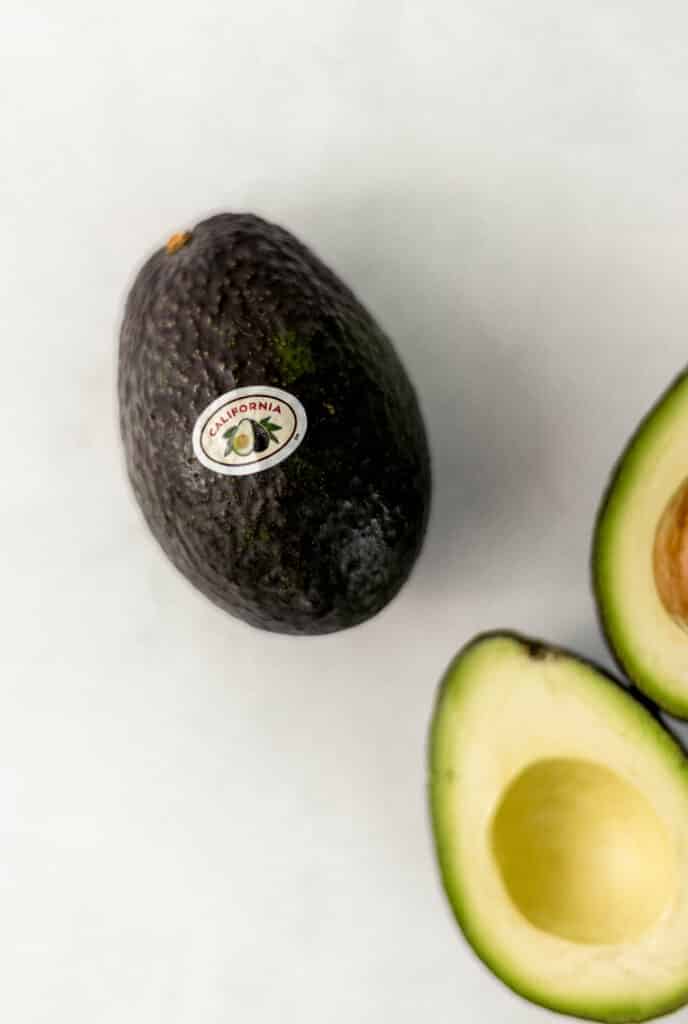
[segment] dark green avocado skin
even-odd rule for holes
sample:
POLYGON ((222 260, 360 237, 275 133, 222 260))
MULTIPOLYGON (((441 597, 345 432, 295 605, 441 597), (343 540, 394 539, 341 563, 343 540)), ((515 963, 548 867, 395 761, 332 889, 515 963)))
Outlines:
POLYGON ((258 452, 262 452, 268 449, 270 442, 270 437, 268 431, 261 424, 253 422, 254 440, 254 451, 258 452))
POLYGON ((390 341, 350 291, 314 254, 286 231, 250 214, 221 214, 199 223, 184 246, 173 252, 158 250, 140 270, 127 300, 120 341, 118 384, 121 428, 129 477, 148 525, 175 566, 209 598, 235 616, 262 629, 291 634, 322 634, 353 626, 375 615, 393 598, 407 578, 421 548, 429 512, 431 485, 429 447, 415 392, 390 341), (223 476, 203 466, 193 454, 192 433, 196 419, 213 400, 236 387, 274 385, 296 396, 305 407, 309 425, 303 443, 279 465, 247 477, 223 476))

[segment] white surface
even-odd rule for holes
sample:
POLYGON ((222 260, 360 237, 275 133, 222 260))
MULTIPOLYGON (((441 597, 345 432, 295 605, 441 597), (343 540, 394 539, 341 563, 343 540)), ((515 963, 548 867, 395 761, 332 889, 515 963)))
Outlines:
POLYGON ((531 1023, 555 1018, 514 998, 473 959, 450 918, 436 876, 423 799, 426 732, 436 681, 456 648, 478 629, 512 625, 604 658, 588 589, 589 530, 607 473, 627 434, 688 355, 687 12, 683 3, 599 2, 310 0, 281 5, 267 0, 29 4, 11 0, 0 31, 2 420, 4 443, 0 721, 0 1016, 12 1024, 275 1024, 531 1023), (176 574, 147 535, 123 477, 113 396, 117 328, 127 284, 146 252, 206 214, 221 209, 251 209, 289 225, 341 273, 389 329, 417 385, 431 432, 437 493, 427 546, 412 581, 386 613, 355 631, 323 639, 297 640, 253 632, 214 609, 176 574))

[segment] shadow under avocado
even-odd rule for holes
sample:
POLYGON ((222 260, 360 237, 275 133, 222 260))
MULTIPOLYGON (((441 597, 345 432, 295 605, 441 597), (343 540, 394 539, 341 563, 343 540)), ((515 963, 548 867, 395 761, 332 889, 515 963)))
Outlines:
POLYGON ((297 232, 340 274, 389 335, 418 392, 429 437, 433 474, 433 505, 424 550, 414 573, 414 585, 429 588, 436 594, 477 583, 491 573, 490 563, 528 558, 529 545, 535 544, 532 518, 538 507, 538 492, 556 457, 556 410, 544 390, 538 368, 542 347, 539 339, 531 337, 526 327, 513 321, 499 333, 487 325, 475 296, 465 285, 470 276, 471 254, 479 249, 485 223, 475 210, 474 197, 446 196, 441 223, 437 221, 438 195, 391 187, 369 190, 343 203, 334 199, 325 209, 297 209, 289 219, 297 232))

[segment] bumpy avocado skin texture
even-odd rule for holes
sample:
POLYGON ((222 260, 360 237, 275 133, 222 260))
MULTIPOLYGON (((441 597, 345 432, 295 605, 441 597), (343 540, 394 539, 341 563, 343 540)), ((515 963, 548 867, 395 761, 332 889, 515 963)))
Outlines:
POLYGON ((141 269, 128 296, 120 341, 118 384, 121 428, 130 480, 149 527, 176 567, 209 598, 235 616, 263 629, 292 634, 321 634, 353 626, 375 615, 394 597, 408 576, 422 545, 429 512, 431 481, 426 433, 414 390, 389 340, 348 288, 311 252, 288 232, 250 214, 222 214, 199 223, 181 249, 157 251, 141 269), (307 410, 308 428, 304 442, 280 465, 246 477, 223 476, 203 467, 193 455, 192 432, 196 419, 211 401, 234 388, 257 385, 279 386, 297 397, 307 410))

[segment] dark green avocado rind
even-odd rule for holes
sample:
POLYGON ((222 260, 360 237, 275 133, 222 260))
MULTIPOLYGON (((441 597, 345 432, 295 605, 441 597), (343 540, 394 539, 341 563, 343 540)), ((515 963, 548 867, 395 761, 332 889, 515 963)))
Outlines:
POLYGON ((253 424, 254 440, 254 451, 259 452, 267 450, 270 444, 270 435, 267 429, 260 423, 254 422, 253 424))
POLYGON ((611 584, 609 580, 610 568, 607 563, 608 535, 613 528, 616 516, 623 510, 626 486, 632 481, 637 458, 641 456, 647 438, 652 429, 662 425, 663 415, 671 415, 671 398, 688 383, 688 370, 676 377, 642 419, 614 465, 604 492, 596 518, 590 560, 592 586, 599 623, 609 649, 619 669, 631 682, 633 689, 640 692, 672 714, 683 719, 688 719, 688 702, 677 697, 670 680, 660 679, 652 674, 623 647, 623 628, 615 619, 611 584))
POLYGON ((454 918, 472 950, 487 968, 518 996, 552 1011, 581 1019, 605 1022, 609 1024, 635 1024, 667 1015, 688 1003, 688 984, 678 989, 658 1005, 643 1007, 633 1004, 596 1005, 593 1010, 574 998, 566 1005, 560 1000, 552 1001, 545 989, 528 984, 493 952, 468 913, 460 878, 452 863, 448 840, 442 828, 442 786, 449 781, 442 766, 438 764, 437 751, 439 747, 437 740, 444 706, 461 686, 461 672, 470 653, 486 642, 503 639, 518 644, 533 660, 554 659, 569 659, 594 671, 603 683, 610 684, 610 692, 626 703, 627 710, 644 716, 644 722, 654 733, 654 738, 663 748, 665 754, 683 776, 688 776, 688 767, 683 747, 664 725, 656 709, 646 706, 618 680, 591 659, 583 658, 568 650, 509 630, 493 630, 476 635, 453 658, 440 682, 430 726, 427 755, 430 821, 441 880, 454 918))
POLYGON ((326 633, 358 624, 381 610, 404 584, 420 551, 428 519, 431 483, 427 438, 415 392, 390 341, 346 286, 318 258, 288 232, 249 214, 222 214, 199 224, 181 249, 157 251, 142 268, 128 296, 120 341, 119 382, 120 419, 129 476, 149 527, 177 568, 214 602, 250 624, 274 631, 301 634, 326 633), (282 388, 301 400, 309 420, 304 442, 280 465, 246 477, 222 476, 202 466, 194 456, 191 439, 194 422, 209 403, 233 388, 264 385, 282 388))

